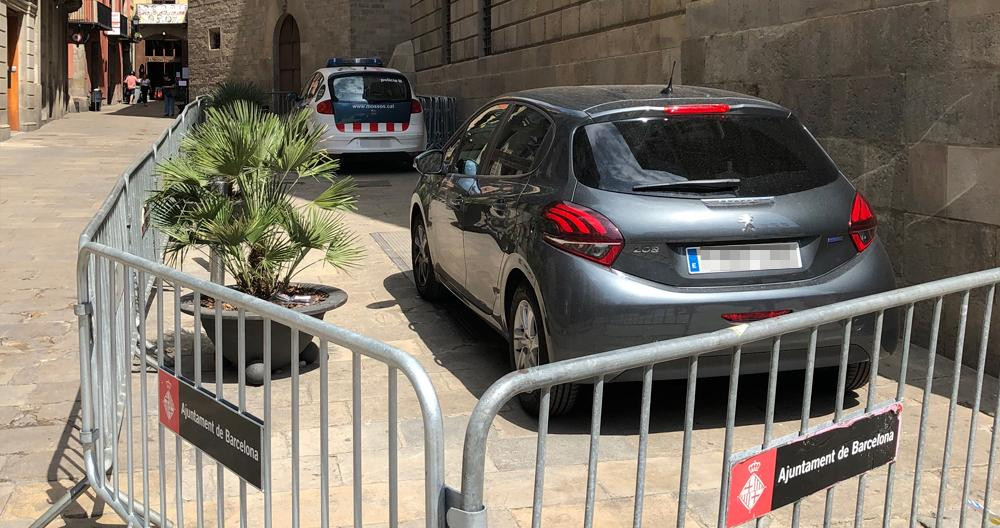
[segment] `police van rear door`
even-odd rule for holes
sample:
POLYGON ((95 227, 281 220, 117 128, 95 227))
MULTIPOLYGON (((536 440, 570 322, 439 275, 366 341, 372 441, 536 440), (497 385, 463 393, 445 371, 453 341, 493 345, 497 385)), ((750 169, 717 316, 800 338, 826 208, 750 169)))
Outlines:
POLYGON ((401 132, 408 128, 411 111, 411 91, 407 79, 401 74, 390 72, 363 71, 355 73, 337 75, 330 77, 329 86, 338 130, 342 132, 375 133, 401 132))

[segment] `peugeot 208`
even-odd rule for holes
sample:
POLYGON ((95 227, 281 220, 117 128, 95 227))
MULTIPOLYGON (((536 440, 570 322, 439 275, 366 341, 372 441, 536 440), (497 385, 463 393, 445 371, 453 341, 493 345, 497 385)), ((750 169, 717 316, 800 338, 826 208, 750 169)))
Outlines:
MULTIPOLYGON (((594 86, 533 89, 498 98, 474 113, 443 149, 424 152, 415 162, 421 177, 410 203, 414 278, 420 295, 431 300, 448 290, 508 337, 512 368, 518 369, 619 348, 700 333, 892 289, 894 278, 889 259, 878 237, 874 211, 794 115, 777 104, 729 91, 677 86, 665 96, 660 86, 594 86)), ((875 316, 853 320, 846 387, 856 389, 868 380, 875 316)), ((816 367, 839 365, 843 328, 823 327, 819 332, 816 367)), ((808 336, 784 336, 779 369, 804 369, 808 336)), ((741 373, 768 372, 770 344, 744 347, 741 373)), ((699 376, 728 376, 731 356, 721 352, 701 358, 699 376)), ((550 399, 551 413, 566 412, 575 403, 576 385, 553 387, 550 399)), ((656 379, 685 378, 687 363, 658 365, 656 379)), ((883 347, 891 352, 896 344, 896 322, 886 314, 883 347)), ((538 392, 520 397, 526 410, 538 412, 538 392)), ((637 380, 637 372, 624 372, 614 380, 637 380)))

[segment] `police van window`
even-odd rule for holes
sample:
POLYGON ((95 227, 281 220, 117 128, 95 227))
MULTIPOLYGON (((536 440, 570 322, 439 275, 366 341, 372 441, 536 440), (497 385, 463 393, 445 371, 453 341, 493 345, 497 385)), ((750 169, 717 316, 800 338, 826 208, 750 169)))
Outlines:
POLYGON ((322 81, 322 74, 316 73, 311 78, 304 88, 301 98, 304 100, 308 100, 312 98, 315 94, 322 81))
POLYGON ((492 138, 508 108, 509 104, 499 104, 489 108, 474 118, 466 129, 461 139, 450 147, 445 153, 445 159, 449 172, 472 176, 483 173, 478 169, 484 157, 484 151, 492 138))
POLYGON ((536 166, 536 162, 540 159, 541 150, 547 142, 551 124, 545 116, 536 110, 523 106, 518 106, 513 112, 498 136, 495 153, 486 173, 492 175, 515 175, 528 173, 536 166))
POLYGON ((410 98, 408 83, 404 77, 399 75, 374 73, 333 77, 331 82, 332 94, 335 99, 340 102, 359 102, 374 103, 397 102, 409 102, 410 98))
POLYGON ((320 83, 319 87, 314 100, 316 102, 320 101, 324 96, 326 91, 326 87, 325 84, 320 83))

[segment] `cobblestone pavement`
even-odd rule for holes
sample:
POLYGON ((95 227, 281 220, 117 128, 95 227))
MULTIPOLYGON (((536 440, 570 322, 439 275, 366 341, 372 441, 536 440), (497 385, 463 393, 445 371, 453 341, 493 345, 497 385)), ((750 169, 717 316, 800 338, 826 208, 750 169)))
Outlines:
MULTIPOLYGON (((81 473, 76 428, 77 352, 72 310, 75 238, 109 188, 116 172, 152 139, 166 122, 147 118, 86 114, 48 125, 36 136, 24 135, 0 145, 0 260, 3 264, 0 337, 0 528, 26 526, 81 473)), ((469 413, 484 390, 509 370, 505 342, 455 301, 432 305, 420 300, 409 278, 375 240, 398 239, 407 231, 407 201, 417 177, 382 165, 357 163, 344 169, 359 180, 359 212, 345 216, 367 250, 364 266, 346 273, 314 266, 300 278, 336 286, 348 292, 348 303, 325 316, 327 321, 379 339, 413 354, 431 375, 444 413, 447 484, 459 486, 462 441, 469 413)), ((304 368, 300 393, 301 494, 298 498, 304 526, 318 526, 320 465, 329 467, 332 526, 351 526, 353 473, 350 350, 330 348, 330 459, 319 458, 319 371, 304 368)), ((492 427, 487 458, 486 499, 491 527, 530 526, 537 424, 513 403, 504 408, 492 427)), ((598 473, 595 527, 631 525, 636 468, 639 387, 623 383, 606 388, 598 473)), ((543 514, 544 526, 582 526, 589 438, 589 393, 578 410, 550 424, 543 514)), ((667 382, 654 385, 644 517, 645 526, 674 525, 683 433, 684 384, 667 382)), ((963 370, 952 457, 945 473, 941 469, 952 368, 947 360, 939 359, 930 403, 928 449, 918 514, 923 519, 933 515, 941 473, 948 477, 946 525, 954 524, 969 432, 972 374, 963 370)), ((714 526, 724 438, 726 380, 700 380, 698 386, 687 526, 714 526)), ((387 371, 373 360, 362 360, 362 468, 364 525, 385 526, 388 522, 387 371)), ((422 526, 423 431, 415 396, 400 380, 400 525, 422 526)), ((915 346, 906 380, 902 442, 893 497, 892 526, 906 524, 927 352, 915 346)), ((294 499, 291 494, 291 392, 288 377, 277 376, 273 388, 273 474, 275 526, 288 526, 294 499)), ((746 377, 741 383, 735 449, 750 449, 762 439, 766 377, 746 377)), ((206 523, 214 526, 217 498, 223 497, 226 525, 237 525, 239 492, 232 475, 218 492, 214 464, 207 464, 202 474, 206 523)), ((775 435, 792 434, 799 426, 802 386, 800 375, 781 375, 775 435)), ((989 402, 978 423, 974 457, 973 491, 981 497, 996 391, 996 382, 990 379, 983 400, 989 402)), ((103 516, 88 495, 71 508, 57 526, 121 525, 106 507, 103 516)), ((188 446, 181 451, 185 525, 194 525, 198 515, 193 450, 188 446)), ((881 526, 886 469, 868 479, 862 525, 881 526)), ((839 487, 834 497, 835 525, 852 524, 858 487, 854 480, 839 487)), ((880 365, 879 400, 894 396, 899 375, 898 358, 888 358, 880 365)), ((820 383, 813 401, 812 424, 831 418, 834 401, 830 388, 820 383)), ((175 504, 175 442, 168 440, 164 453, 167 505, 175 504)), ((820 493, 804 503, 802 526, 821 525, 824 496, 820 493)), ((186 316, 181 322, 184 365, 192 365, 193 322, 186 316)), ((166 354, 174 356, 171 293, 165 299, 166 354)), ((249 526, 261 526, 261 493, 249 491, 249 526)), ((250 388, 246 397, 250 411, 261 415, 262 390, 250 388)), ((848 412, 861 410, 867 394, 862 390, 847 397, 848 412)), ((203 260, 193 258, 184 264, 185 271, 204 277, 203 260)), ((773 515, 772 526, 788 526, 791 512, 789 507, 773 515)), ((204 365, 211 369, 213 353, 208 336, 202 335, 204 365)), ((295 193, 306 199, 318 193, 318 185, 304 182, 295 193)), ((149 477, 154 506, 159 503, 156 464, 149 477)), ((235 372, 225 372, 227 395, 233 396, 235 372)), ((155 439, 155 404, 151 403, 150 440, 155 439)), ((154 403, 155 377, 149 377, 149 401, 154 403)), ((142 474, 136 471, 134 481, 141 496, 142 474)), ((146 322, 152 336, 156 313, 146 322)), ((150 442, 152 460, 160 454, 150 442)))

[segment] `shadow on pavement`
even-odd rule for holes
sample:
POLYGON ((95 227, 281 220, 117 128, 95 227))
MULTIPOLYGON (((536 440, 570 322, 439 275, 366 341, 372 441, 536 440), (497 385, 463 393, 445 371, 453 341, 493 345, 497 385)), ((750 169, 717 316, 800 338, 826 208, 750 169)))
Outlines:
POLYGON ((162 101, 153 100, 146 105, 139 104, 117 105, 120 107, 112 111, 107 112, 109 115, 135 117, 161 117, 164 119, 175 119, 163 115, 164 105, 162 101))
MULTIPOLYGON (((450 296, 436 304, 421 302, 411 282, 395 280, 403 274, 396 274, 383 281, 387 290, 400 304, 407 305, 417 299, 417 306, 404 312, 414 329, 430 349, 436 361, 463 382, 470 393, 479 398, 489 385, 510 372, 506 340, 458 300, 450 296), (442 335, 441 326, 423 323, 425 310, 432 310, 456 330, 450 339, 442 335)), ((635 382, 607 383, 604 394, 602 420, 602 434, 607 436, 639 434, 642 383, 635 382)), ((652 390, 650 432, 683 431, 686 390, 686 380, 654 382, 652 390)), ((697 380, 694 429, 710 429, 725 427, 729 378, 701 378, 697 380)), ((767 374, 740 376, 736 425, 763 424, 765 420, 768 380, 767 374)), ((800 420, 805 376, 801 372, 791 371, 779 373, 774 418, 776 422, 800 420)), ((590 432, 592 385, 583 385, 576 407, 570 414, 551 420, 549 434, 585 434, 590 432)), ((836 369, 817 369, 811 407, 812 418, 833 414, 835 405, 836 369)), ((525 429, 536 430, 538 420, 521 409, 515 398, 499 413, 506 419, 525 429)), ((859 405, 858 394, 851 392, 845 396, 844 409, 850 411, 859 405)))

